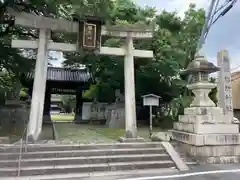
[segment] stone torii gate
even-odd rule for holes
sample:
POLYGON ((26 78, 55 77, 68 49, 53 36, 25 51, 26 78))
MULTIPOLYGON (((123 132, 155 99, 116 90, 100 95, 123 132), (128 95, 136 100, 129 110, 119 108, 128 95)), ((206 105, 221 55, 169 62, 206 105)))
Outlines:
POLYGON ((75 22, 71 21, 50 18, 41 16, 37 16, 23 12, 17 12, 12 9, 8 9, 9 14, 15 17, 15 25, 38 29, 39 29, 39 40, 12 40, 12 47, 17 48, 36 49, 38 50, 36 63, 31 106, 28 128, 27 132, 27 136, 33 140, 37 140, 42 130, 43 112, 46 85, 47 65, 48 67, 47 53, 49 50, 58 51, 67 51, 72 52, 80 50, 78 49, 97 51, 103 55, 123 56, 124 58, 125 93, 125 132, 126 130, 125 140, 132 140, 137 139, 136 111, 135 102, 135 91, 134 68, 134 57, 149 58, 153 58, 153 52, 148 50, 135 50, 133 44, 133 39, 147 39, 152 38, 152 28, 145 29, 130 27, 126 28, 123 30, 113 26, 109 28, 104 26, 97 20, 88 20, 75 22), (78 38, 76 44, 58 43, 52 41, 50 35, 50 31, 61 32, 75 33, 78 38), (123 48, 101 47, 101 36, 111 36, 125 39, 125 44, 123 48))

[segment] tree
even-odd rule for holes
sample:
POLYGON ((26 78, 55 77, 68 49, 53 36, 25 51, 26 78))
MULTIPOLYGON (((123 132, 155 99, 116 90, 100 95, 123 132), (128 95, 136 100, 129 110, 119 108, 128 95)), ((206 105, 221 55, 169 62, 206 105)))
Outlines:
POLYGON ((63 107, 64 111, 67 113, 71 113, 73 107, 72 106, 72 102, 76 99, 74 98, 76 97, 67 95, 63 95, 61 96, 61 100, 63 107))
MULTIPOLYGON (((193 60, 198 39, 204 20, 204 9, 197 10, 194 5, 190 5, 189 9, 185 12, 185 16, 182 20, 175 11, 173 13, 164 11, 160 14, 157 14, 157 10, 149 7, 143 8, 138 6, 130 0, 70 0, 66 1, 60 0, 31 0, 27 1, 21 0, 0 1, 0 12, 5 15, 1 17, 1 25, 0 40, 4 42, 0 46, 5 53, 0 57, 0 66, 10 72, 18 74, 27 68, 29 71, 29 66, 34 58, 24 57, 21 51, 10 48, 9 41, 12 37, 16 38, 24 36, 26 38, 33 39, 37 38, 37 32, 33 30, 13 26, 13 19, 6 13, 6 7, 9 6, 15 9, 24 11, 38 15, 42 15, 50 17, 72 20, 72 14, 77 13, 81 17, 85 14, 96 15, 106 20, 106 25, 121 24, 139 24, 148 25, 155 24, 153 35, 153 39, 149 41, 138 41, 134 42, 136 48, 147 49, 151 49, 155 52, 153 60, 135 58, 136 95, 137 101, 141 101, 141 95, 148 93, 154 93, 159 95, 163 98, 163 102, 168 103, 182 95, 183 97, 186 83, 179 75, 180 70, 184 68, 193 60)), ((98 100, 111 102, 115 101, 114 90, 119 88, 123 94, 124 92, 123 58, 117 57, 102 56, 81 52, 83 53, 68 53, 64 54, 66 59, 64 66, 78 67, 85 65, 94 73, 97 83, 91 86, 89 90, 84 95, 89 98, 97 98, 98 100)), ((54 41, 71 42, 75 42, 76 37, 60 33, 52 33, 52 38, 54 41)), ((105 36, 102 40, 103 46, 117 47, 121 46, 124 42, 120 39, 113 38, 107 39, 105 36)), ((30 54, 34 54, 34 52, 28 52, 30 54)))
MULTIPOLYGON (((148 8, 141 8, 129 0, 116 0, 113 7, 109 12, 111 18, 106 20, 114 24, 128 24, 140 23, 149 24, 156 21, 156 28, 154 32, 154 37, 152 41, 139 41, 134 43, 136 48, 152 49, 154 52, 154 61, 143 59, 135 59, 136 91, 137 100, 141 101, 141 95, 148 93, 155 93, 163 97, 163 101, 169 102, 174 98, 179 96, 183 91, 185 83, 179 76, 180 69, 185 68, 193 59, 197 43, 201 28, 204 22, 204 9, 196 10, 194 5, 190 5, 189 9, 185 14, 184 19, 181 19, 176 12, 172 13, 164 11, 158 15, 156 9, 147 7, 148 8)), ((72 53, 65 56, 67 60, 64 62, 65 66, 79 66, 83 64, 88 66, 94 74, 97 79, 97 84, 91 87, 88 93, 85 93, 90 97, 97 97, 98 100, 115 101, 114 92, 115 89, 119 89, 124 92, 123 59, 121 58, 102 56, 98 56, 90 54, 80 54, 72 53)), ((112 38, 108 39, 104 39, 104 46, 119 47, 123 42, 119 39, 112 38)))
POLYGON ((59 6, 54 7, 58 1, 43 1, 31 0, 27 1, 23 0, 2 0, 0 3, 0 50, 1 54, 0 57, 0 64, 1 82, 1 91, 4 91, 4 93, 11 94, 14 87, 16 88, 19 86, 12 86, 19 84, 19 79, 20 75, 24 72, 31 72, 34 66, 36 57, 36 52, 32 50, 23 50, 15 49, 11 47, 11 40, 17 38, 30 39, 34 39, 38 38, 36 30, 20 27, 14 27, 14 18, 8 14, 7 7, 10 7, 17 11, 23 11, 34 14, 55 17, 59 16, 59 6))

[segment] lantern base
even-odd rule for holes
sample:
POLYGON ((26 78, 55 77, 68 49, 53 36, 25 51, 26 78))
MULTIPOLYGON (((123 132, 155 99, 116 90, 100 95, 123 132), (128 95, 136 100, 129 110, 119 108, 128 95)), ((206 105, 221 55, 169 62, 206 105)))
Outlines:
POLYGON ((185 152, 195 160, 199 163, 208 164, 225 164, 240 163, 240 134, 206 134, 200 135, 182 131, 172 130, 172 138, 176 143, 177 141, 177 145, 181 150, 181 151, 185 152), (200 144, 200 142, 204 142, 201 145, 200 144), (185 140, 188 139, 190 140, 185 140))
POLYGON ((224 114, 222 108, 216 107, 206 107, 192 107, 184 109, 184 115, 179 116, 179 122, 174 123, 174 127, 171 131, 172 135, 172 140, 176 141, 182 150, 199 162, 212 164, 219 163, 240 163, 240 141, 239 124, 232 124, 233 117, 224 114))
POLYGON ((217 85, 212 83, 206 82, 200 82, 196 83, 187 85, 187 88, 193 92, 195 96, 194 99, 191 104, 190 107, 214 107, 216 106, 214 102, 209 98, 209 94, 211 90, 217 86, 217 85))

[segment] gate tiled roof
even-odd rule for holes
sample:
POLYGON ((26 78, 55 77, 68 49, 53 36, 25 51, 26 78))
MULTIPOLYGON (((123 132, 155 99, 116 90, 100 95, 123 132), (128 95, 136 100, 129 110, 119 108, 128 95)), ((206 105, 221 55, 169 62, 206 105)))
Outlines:
MULTIPOLYGON (((86 69, 73 69, 69 68, 55 67, 48 67, 47 74, 47 80, 50 81, 63 81, 80 82, 88 82, 92 80, 92 74, 86 69)), ((28 79, 33 79, 33 73, 29 73, 26 75, 28 79)))

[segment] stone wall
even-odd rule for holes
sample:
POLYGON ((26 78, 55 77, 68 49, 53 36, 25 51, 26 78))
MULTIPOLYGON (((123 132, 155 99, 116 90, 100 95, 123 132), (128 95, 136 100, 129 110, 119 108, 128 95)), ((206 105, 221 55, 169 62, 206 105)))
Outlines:
POLYGON ((0 107, 0 132, 1 130, 0 136, 15 136, 16 138, 22 135, 23 132, 26 126, 27 122, 29 118, 29 108, 24 105, 6 105, 2 107, 0 107))
POLYGON ((111 104, 105 103, 99 103, 85 102, 87 103, 83 103, 83 112, 82 119, 85 121, 91 121, 91 122, 95 121, 99 121, 106 120, 106 124, 108 127, 115 128, 124 128, 125 126, 125 112, 124 103, 115 103, 111 104))
MULTIPOLYGON (((118 102, 110 104, 106 103, 99 102, 95 103, 91 102, 84 102, 83 105, 82 116, 82 120, 85 122, 89 121, 90 122, 106 120, 106 124, 111 127, 115 127, 116 124, 112 126, 110 122, 111 119, 119 119, 117 120, 122 122, 118 126, 120 127, 124 127, 125 125, 125 120, 124 122, 125 117, 125 113, 124 102, 118 102)), ((137 115, 137 119, 138 123, 143 124, 148 124, 149 112, 148 108, 141 105, 136 105, 137 115)))
POLYGON ((91 108, 92 102, 85 102, 83 103, 82 112, 82 120, 86 121, 91 119, 91 108))
POLYGON ((91 114, 90 119, 93 120, 105 120, 106 118, 106 111, 108 104, 106 103, 92 103, 91 108, 91 114))

